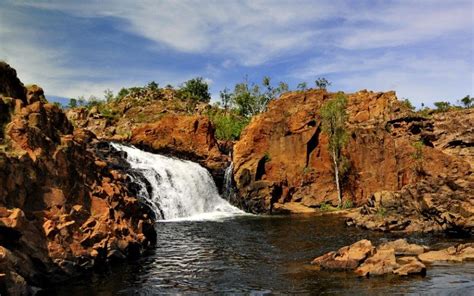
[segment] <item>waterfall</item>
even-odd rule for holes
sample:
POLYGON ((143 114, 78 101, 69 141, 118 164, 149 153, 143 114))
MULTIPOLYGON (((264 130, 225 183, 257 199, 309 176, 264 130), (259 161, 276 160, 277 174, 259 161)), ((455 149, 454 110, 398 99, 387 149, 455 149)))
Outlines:
POLYGON ((231 162, 231 164, 226 168, 224 176, 224 183, 223 194, 225 198, 225 199, 229 201, 231 196, 233 193, 233 162, 231 162))
POLYGON ((139 173, 144 179, 143 182, 134 177, 134 181, 140 186, 139 195, 150 203, 156 214, 164 220, 202 220, 213 219, 232 216, 238 214, 243 214, 244 212, 231 205, 225 200, 219 196, 216 186, 209 172, 197 163, 145 152, 136 148, 114 143, 111 145, 117 150, 126 152, 126 159, 134 171, 139 173))

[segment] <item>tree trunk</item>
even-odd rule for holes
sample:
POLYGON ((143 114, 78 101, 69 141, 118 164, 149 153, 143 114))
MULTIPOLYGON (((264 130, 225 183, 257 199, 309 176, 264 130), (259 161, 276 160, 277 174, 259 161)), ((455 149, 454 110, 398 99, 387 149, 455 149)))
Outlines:
POLYGON ((332 150, 334 166, 335 178, 336 185, 338 197, 338 207, 341 207, 342 203, 342 195, 339 182, 338 161, 337 163, 337 160, 336 153, 335 149, 332 150))

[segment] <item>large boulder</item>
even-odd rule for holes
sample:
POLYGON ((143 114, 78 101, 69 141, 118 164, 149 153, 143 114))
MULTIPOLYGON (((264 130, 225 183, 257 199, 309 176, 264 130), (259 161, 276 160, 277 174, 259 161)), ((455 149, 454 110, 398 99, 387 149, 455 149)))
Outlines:
POLYGON ((342 247, 342 248, 335 252, 330 252, 326 254, 316 258, 311 263, 322 268, 331 269, 338 269, 343 270, 347 269, 352 270, 359 266, 363 261, 373 253, 375 249, 372 244, 369 240, 361 240, 349 246, 342 247))
POLYGON ((426 275, 426 267, 415 255, 423 256, 428 249, 426 247, 414 244, 409 244, 404 238, 399 240, 387 242, 375 247, 367 240, 361 240, 349 246, 344 247, 335 252, 330 252, 314 259, 311 264, 315 265, 321 268, 331 270, 341 270, 352 271, 358 275, 363 277, 393 274, 401 276, 416 274, 426 275))

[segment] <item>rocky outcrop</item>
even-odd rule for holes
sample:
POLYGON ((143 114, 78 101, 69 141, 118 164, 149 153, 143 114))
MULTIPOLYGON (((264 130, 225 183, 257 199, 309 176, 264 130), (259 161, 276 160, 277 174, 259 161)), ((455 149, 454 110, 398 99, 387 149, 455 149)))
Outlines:
POLYGON ((359 241, 349 246, 345 246, 337 251, 330 252, 314 259, 311 263, 319 268, 324 269, 338 271, 342 270, 355 272, 358 276, 365 277, 392 274, 401 276, 405 276, 414 274, 425 275, 427 268, 426 264, 442 261, 461 262, 470 260, 474 260, 474 244, 470 243, 453 246, 446 249, 438 250, 431 250, 425 246, 409 243, 404 239, 399 239, 395 241, 390 241, 374 247, 370 241, 366 240, 359 241))
POLYGON ((15 98, 20 100, 26 104, 26 92, 23 83, 17 78, 16 70, 10 67, 7 63, 0 61, 0 96, 7 97, 15 98))
POLYGON ((199 103, 190 111, 189 101, 178 97, 174 89, 150 89, 145 87, 133 91, 123 98, 87 109, 83 107, 66 110, 67 117, 78 127, 86 129, 96 134, 99 139, 104 140, 122 142, 132 144, 146 150, 197 162, 209 170, 219 188, 221 188, 225 169, 230 163, 228 155, 231 148, 231 142, 217 142, 214 132, 215 130, 207 114, 211 106, 206 103, 199 103))
POLYGON ((429 250, 427 247, 414 244, 410 244, 404 239, 397 240, 382 244, 375 248, 370 241, 366 240, 359 241, 349 246, 344 247, 335 252, 331 252, 316 258, 312 262, 312 264, 324 269, 335 270, 347 270, 352 271, 363 277, 391 274, 402 276, 413 274, 417 274, 426 275, 426 266, 418 259, 429 250))
POLYGON ((374 193, 368 203, 362 207, 360 211, 349 214, 348 224, 372 230, 389 231, 422 232, 428 232, 441 231, 474 233, 474 178, 472 174, 464 177, 446 176, 431 177, 412 185, 406 186, 402 190, 393 192, 386 191, 374 193))
POLYGON ((448 112, 434 114, 431 121, 433 126, 432 128, 424 131, 422 137, 430 142, 435 148, 440 150, 447 154, 461 158, 469 163, 473 169, 474 167, 474 109, 453 110, 448 112))
MULTIPOLYGON (((345 180, 344 196, 357 205, 364 205, 360 211, 350 214, 349 224, 375 230, 390 231, 454 231, 473 232, 474 225, 472 156, 474 152, 472 144, 472 128, 474 121, 472 110, 457 110, 446 113, 436 113, 429 117, 423 117, 404 108, 397 100, 394 93, 374 93, 364 91, 348 95, 349 130, 350 140, 344 153, 350 161, 350 171, 345 180)), ((308 212, 324 203, 336 203, 336 194, 330 160, 327 150, 327 139, 321 132, 318 112, 323 103, 334 95, 324 91, 313 90, 303 93, 290 93, 271 103, 267 112, 256 117, 244 132, 241 140, 234 147, 234 173, 239 195, 235 203, 252 212, 308 212)))
MULTIPOLYGON (((106 143, 100 142, 91 132, 79 129, 75 130, 62 111, 55 105, 46 103, 42 89, 37 86, 32 86, 25 90, 25 99, 0 96, 1 116, 0 121, 4 122, 0 144, 0 294, 31 294, 33 286, 40 287, 78 274, 93 267, 115 260, 136 256, 156 241, 153 212, 148 206, 136 198, 136 192, 130 187, 126 172, 127 166, 106 143)), ((15 75, 14 71, 0 72, 1 77, 15 75)), ((15 82, 16 76, 8 78, 15 82)))

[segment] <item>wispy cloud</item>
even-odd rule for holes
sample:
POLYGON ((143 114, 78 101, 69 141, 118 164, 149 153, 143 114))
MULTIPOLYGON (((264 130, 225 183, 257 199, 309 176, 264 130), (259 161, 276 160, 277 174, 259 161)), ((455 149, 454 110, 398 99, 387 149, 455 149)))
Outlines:
POLYGON ((307 79, 319 75, 329 75, 336 86, 348 88, 398 88, 405 96, 415 97, 423 90, 423 97, 439 95, 454 98, 460 92, 472 91, 473 78, 473 5, 471 0, 440 1, 348 1, 338 0, 258 1, 252 0, 230 1, 200 1, 106 0, 60 1, 6 0, 0 12, 0 57, 8 60, 16 67, 24 80, 38 82, 55 94, 69 96, 102 90, 157 79, 174 84, 194 76, 204 76, 213 81, 213 87, 230 86, 247 73, 266 74, 295 83, 300 79, 307 79), (54 24, 54 28, 38 28, 34 21, 41 19, 47 23, 48 17, 65 15, 69 18, 54 24), (64 30, 84 26, 89 29, 71 33, 64 30), (94 36, 101 36, 95 44, 89 40, 94 36), (63 39, 53 36, 60 33, 66 35, 63 39), (83 43, 93 48, 81 48, 83 43), (438 85, 429 87, 434 81, 438 85))

